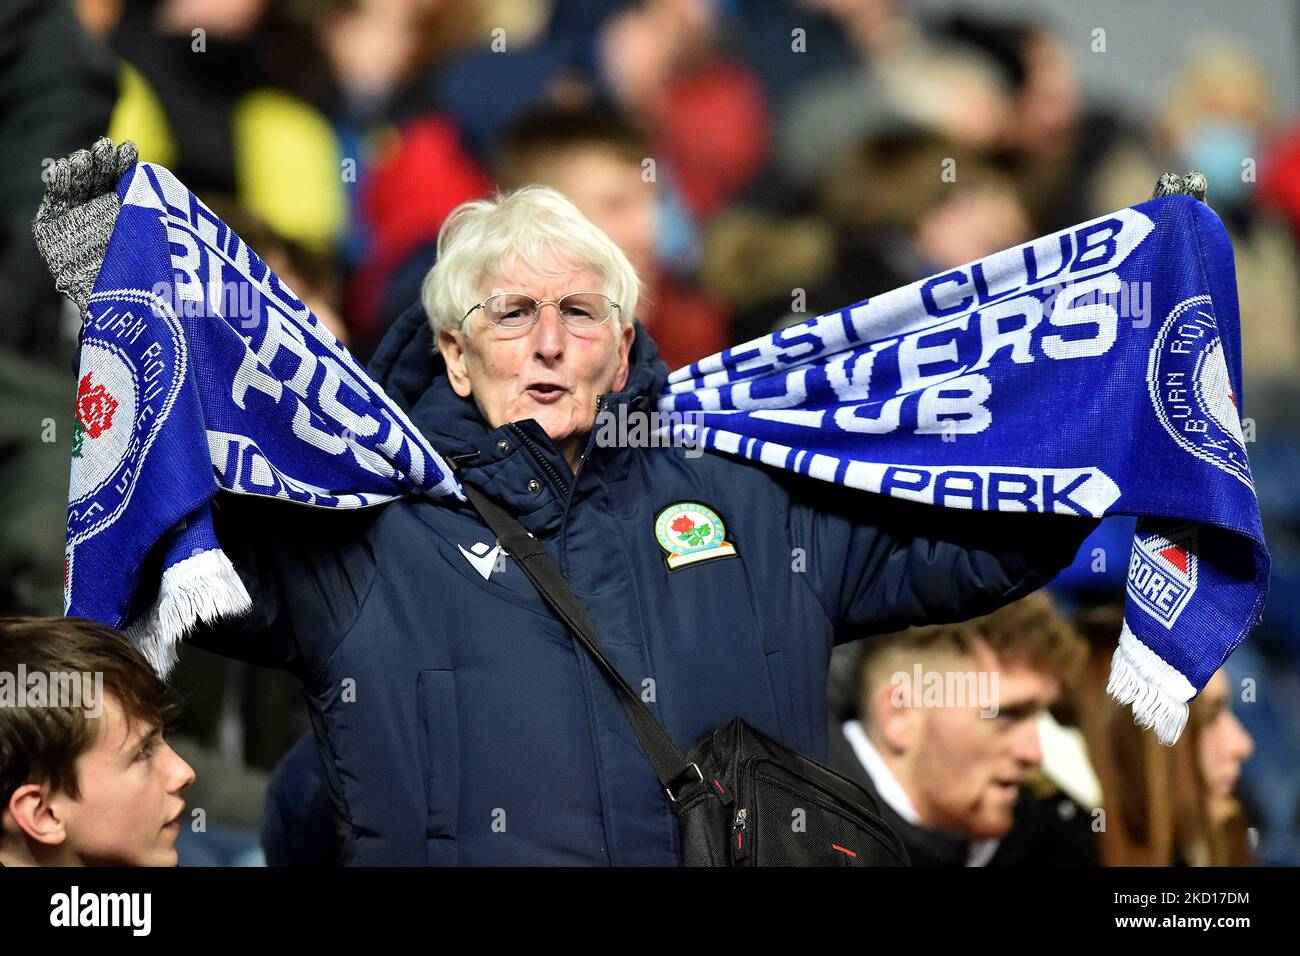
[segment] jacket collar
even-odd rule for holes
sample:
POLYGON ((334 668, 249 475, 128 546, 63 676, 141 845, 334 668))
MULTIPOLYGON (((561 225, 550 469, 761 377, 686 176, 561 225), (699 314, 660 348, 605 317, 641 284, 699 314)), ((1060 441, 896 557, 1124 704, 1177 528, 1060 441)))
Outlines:
POLYGON ((828 737, 827 760, 829 765, 863 787, 877 801, 881 816, 906 846, 912 866, 945 867, 958 867, 967 865, 970 857, 970 842, 965 835, 950 829, 922 826, 902 814, 894 803, 885 798, 877 781, 867 769, 853 743, 846 723, 832 717, 828 719, 828 737))
MULTIPOLYGON (((386 334, 370 364, 368 373, 407 414, 436 450, 458 468, 464 478, 506 504, 528 530, 543 533, 557 529, 573 497, 575 477, 564 456, 535 419, 527 419, 490 429, 472 398, 461 398, 453 389, 422 306, 418 302, 403 313, 386 334)), ((659 357, 658 348, 639 321, 629 357, 629 376, 624 390, 603 396, 602 409, 615 409, 626 402, 630 409, 653 409, 667 378, 668 368, 659 357)), ((585 485, 592 470, 611 480, 627 471, 629 448, 594 448, 594 433, 588 444, 588 456, 579 477, 585 485)))

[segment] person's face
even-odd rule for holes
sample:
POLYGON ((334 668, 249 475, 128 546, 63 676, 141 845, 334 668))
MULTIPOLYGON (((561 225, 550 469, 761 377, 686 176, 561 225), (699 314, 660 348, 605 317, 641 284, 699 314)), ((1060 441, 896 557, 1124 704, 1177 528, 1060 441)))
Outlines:
MULTIPOLYGON (((575 330, 562 323, 555 305, 543 304, 535 324, 523 330, 498 329, 480 309, 475 310, 459 332, 439 332, 439 346, 447 363, 449 379, 458 395, 472 397, 491 428, 529 418, 535 419, 575 468, 595 421, 595 408, 598 395, 626 387, 629 352, 635 333, 630 323, 620 328, 616 311, 603 325, 589 330, 575 330)), ((481 286, 480 302, 496 291, 523 292, 537 299, 558 299, 571 292, 603 292, 603 283, 595 270, 553 260, 542 274, 515 262, 481 286)))
POLYGON ((66 847, 79 862, 90 865, 147 866, 176 866, 178 859, 175 846, 185 802, 178 794, 196 779, 193 769, 164 742, 159 728, 143 726, 138 720, 128 729, 124 711, 113 696, 105 694, 105 706, 95 743, 77 759, 79 799, 60 793, 51 798, 53 810, 64 822, 66 847))
POLYGON ((1212 824, 1220 825, 1236 812, 1236 804, 1233 795, 1242 765, 1253 753, 1253 739, 1231 711, 1228 680, 1219 670, 1191 706, 1202 710, 1201 725, 1197 747, 1197 760, 1207 795, 1207 810, 1212 824))
POLYGON ((997 716, 982 716, 980 707, 920 708, 912 752, 905 757, 906 777, 903 784, 917 809, 922 824, 960 830, 973 839, 1003 837, 1010 829, 1019 788, 1027 772, 1043 762, 1037 728, 1037 718, 1059 693, 1059 682, 1054 676, 1026 665, 1000 666, 995 656, 987 652, 976 659, 959 658, 958 669, 975 666, 977 670, 997 671, 997 716))
POLYGON ((642 277, 650 277, 653 271, 657 215, 652 184, 642 178, 640 167, 606 149, 586 148, 563 151, 539 164, 534 172, 534 178, 562 192, 621 249, 642 277))
POLYGON ((936 267, 946 269, 967 263, 1015 245, 1032 237, 1030 220, 1020 200, 1006 184, 989 182, 972 186, 955 193, 923 215, 916 226, 916 243, 919 252, 936 267))

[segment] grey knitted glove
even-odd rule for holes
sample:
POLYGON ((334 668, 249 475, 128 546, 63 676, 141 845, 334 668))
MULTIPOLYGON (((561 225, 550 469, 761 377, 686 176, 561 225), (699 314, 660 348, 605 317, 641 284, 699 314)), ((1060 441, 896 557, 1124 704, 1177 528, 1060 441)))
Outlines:
POLYGON ((1173 195, 1188 195, 1202 202, 1206 201, 1208 186, 1207 179, 1203 172, 1197 171, 1190 171, 1184 177, 1174 173, 1164 173, 1159 176, 1152 197, 1153 199, 1173 195))
POLYGON ((55 163, 47 177, 47 188, 33 223, 35 242, 55 281, 56 289, 70 298, 84 314, 121 206, 114 190, 119 180, 138 160, 138 150, 132 142, 124 141, 116 148, 107 137, 97 140, 89 150, 79 150, 55 163))

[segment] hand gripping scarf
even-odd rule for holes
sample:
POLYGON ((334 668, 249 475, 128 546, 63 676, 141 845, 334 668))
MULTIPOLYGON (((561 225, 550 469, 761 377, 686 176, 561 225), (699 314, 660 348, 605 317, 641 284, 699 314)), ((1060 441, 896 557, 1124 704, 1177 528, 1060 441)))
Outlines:
MULTIPOLYGON (((1139 518, 1129 563, 1125 621, 1107 689, 1167 744, 1180 737, 1191 700, 1258 620, 1266 594, 1269 563, 1243 438, 1238 312, 1231 246, 1221 223, 1205 203, 1178 195, 1127 208, 721 352, 672 373, 658 404, 665 436, 870 492, 951 508, 1139 518)), ((323 508, 358 508, 412 495, 464 497, 448 466, 401 411, 259 257, 163 167, 139 163, 117 185, 122 204, 87 310, 79 377, 65 560, 65 612, 124 627, 163 675, 174 664, 176 644, 194 624, 247 611, 251 600, 214 534, 209 504, 219 489, 323 508), (128 621, 138 589, 157 590, 149 610, 128 621), (141 580, 149 555, 161 555, 161 578, 141 580)))

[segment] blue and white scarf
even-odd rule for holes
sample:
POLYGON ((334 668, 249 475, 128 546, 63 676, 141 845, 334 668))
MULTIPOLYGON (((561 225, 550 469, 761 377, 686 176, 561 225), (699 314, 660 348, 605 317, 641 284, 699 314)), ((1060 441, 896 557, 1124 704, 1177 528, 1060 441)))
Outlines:
MULTIPOLYGON (((848 486, 950 508, 1140 517, 1130 559, 1126 619, 1108 689, 1167 744, 1182 734, 1188 704, 1259 618, 1267 589, 1268 563, 1238 408, 1242 391, 1236 290, 1231 247, 1221 223, 1205 204, 1182 196, 1145 202, 727 350, 672 373, 658 406, 676 439, 848 486)), ((196 623, 247 610, 250 598, 213 534, 209 502, 222 489, 326 508, 364 507, 409 494, 464 497, 450 469, 404 415, 260 258, 164 168, 140 163, 117 186, 123 206, 91 299, 83 339, 65 565, 65 611, 126 628, 163 674, 172 666, 177 642, 196 623), (141 580, 146 556, 162 556, 160 580, 141 580), (138 591, 153 597, 149 611, 128 622, 138 591)))

